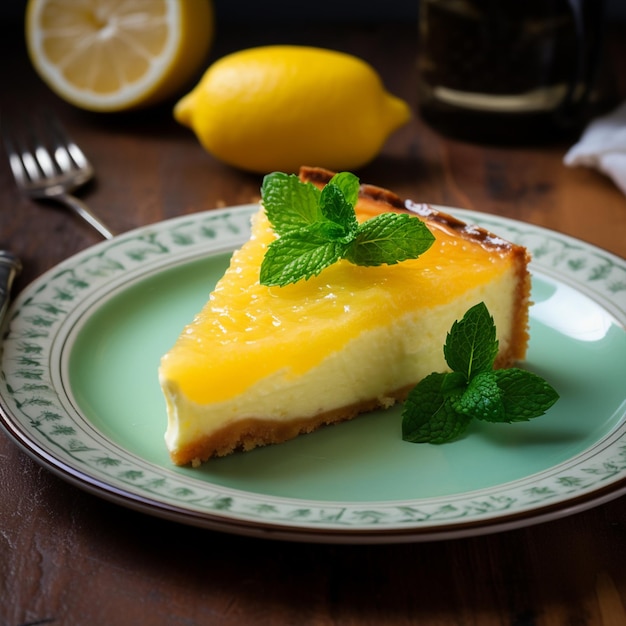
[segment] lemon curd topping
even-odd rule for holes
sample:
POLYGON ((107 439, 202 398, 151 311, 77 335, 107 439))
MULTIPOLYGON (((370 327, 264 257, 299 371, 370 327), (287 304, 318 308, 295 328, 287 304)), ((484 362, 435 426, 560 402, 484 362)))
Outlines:
MULTIPOLYGON (((507 248, 483 246, 480 242, 461 237, 445 226, 427 222, 436 239, 431 248, 419 258, 389 266, 361 267, 342 260, 311 279, 282 287, 267 287, 259 284, 258 275, 262 259, 275 235, 262 209, 254 216, 251 239, 234 254, 229 268, 216 287, 205 307, 185 330, 169 353, 162 359, 160 375, 174 392, 199 405, 226 402, 265 380, 279 376, 293 381, 369 331, 390 326, 392 321, 408 316, 415 321, 421 314, 430 319, 440 307, 454 300, 466 300, 469 307, 483 296, 482 290, 490 285, 490 293, 498 293, 492 286, 502 279, 500 296, 509 288, 512 261, 507 248)), ((503 335, 509 335, 507 324, 511 316, 511 309, 499 310, 497 301, 489 306, 503 335)), ((441 320, 443 336, 433 338, 442 347, 446 330, 453 320, 441 320)), ((386 342, 386 335, 380 335, 379 342, 386 342)), ((512 294, 503 301, 513 302, 512 294)))

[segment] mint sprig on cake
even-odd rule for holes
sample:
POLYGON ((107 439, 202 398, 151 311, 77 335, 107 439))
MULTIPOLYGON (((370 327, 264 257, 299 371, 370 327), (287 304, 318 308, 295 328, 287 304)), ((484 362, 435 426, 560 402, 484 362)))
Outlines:
POLYGON ((355 208, 359 192, 359 178, 348 172, 337 173, 321 191, 309 182, 301 182, 297 176, 276 172, 265 176, 261 189, 262 201, 269 220, 278 238, 269 246, 261 266, 260 283, 267 286, 283 286, 316 276, 325 268, 343 259, 362 266, 390 265, 418 257, 429 249, 434 241, 434 236, 420 219, 404 213, 383 213, 361 224, 357 222, 355 208))

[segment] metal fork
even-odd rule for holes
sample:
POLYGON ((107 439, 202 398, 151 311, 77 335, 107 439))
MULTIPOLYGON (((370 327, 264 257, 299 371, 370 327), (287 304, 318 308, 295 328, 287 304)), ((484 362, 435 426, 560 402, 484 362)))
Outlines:
POLYGON ((35 200, 53 200, 72 210, 106 238, 110 239, 115 235, 84 203, 71 193, 94 178, 94 169, 82 151, 68 135, 57 120, 48 116, 29 123, 25 132, 18 133, 14 128, 10 130, 3 119, 4 144, 15 180, 20 190, 35 200))

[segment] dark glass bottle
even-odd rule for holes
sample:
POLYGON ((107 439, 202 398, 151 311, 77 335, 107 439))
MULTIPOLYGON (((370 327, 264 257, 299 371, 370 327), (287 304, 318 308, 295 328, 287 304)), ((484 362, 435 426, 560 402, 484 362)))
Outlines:
POLYGON ((424 120, 443 133, 462 139, 491 143, 523 143, 549 140, 577 132, 584 122, 598 62, 604 13, 602 0, 420 0, 420 41, 418 61, 418 89, 419 109, 424 120))

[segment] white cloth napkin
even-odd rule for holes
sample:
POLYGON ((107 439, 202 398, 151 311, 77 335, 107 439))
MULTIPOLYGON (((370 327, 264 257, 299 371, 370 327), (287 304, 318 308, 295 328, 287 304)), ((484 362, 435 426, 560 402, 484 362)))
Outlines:
POLYGON ((583 133, 580 139, 565 155, 564 162, 566 166, 585 166, 595 168, 611 178, 620 189, 626 194, 626 101, 618 108, 606 115, 598 118, 590 123, 583 133))

